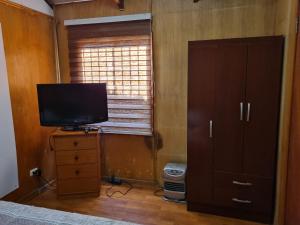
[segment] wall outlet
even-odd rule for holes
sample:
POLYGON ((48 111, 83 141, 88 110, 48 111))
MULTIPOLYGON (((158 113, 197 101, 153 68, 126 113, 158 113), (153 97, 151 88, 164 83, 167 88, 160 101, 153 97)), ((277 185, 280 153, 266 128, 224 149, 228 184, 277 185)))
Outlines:
POLYGON ((34 168, 30 170, 30 176, 40 176, 41 174, 41 169, 37 168, 34 168))

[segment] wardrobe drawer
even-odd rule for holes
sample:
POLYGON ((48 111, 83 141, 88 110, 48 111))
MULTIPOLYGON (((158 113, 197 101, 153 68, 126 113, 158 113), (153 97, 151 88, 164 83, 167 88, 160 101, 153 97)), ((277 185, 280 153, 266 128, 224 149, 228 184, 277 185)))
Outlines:
POLYGON ((74 178, 86 178, 97 177, 98 175, 98 164, 91 164, 87 165, 71 165, 57 166, 57 176, 59 180, 74 178))
POLYGON ((267 213, 272 212, 273 206, 273 196, 274 190, 273 183, 272 179, 262 178, 244 175, 219 172, 215 172, 214 195, 214 201, 217 205, 242 209, 246 209, 252 211, 267 213))
POLYGON ((54 138, 55 148, 56 151, 63 150, 68 150, 87 149, 96 149, 97 147, 97 140, 96 136, 70 136, 72 137, 64 136, 59 136, 61 137, 56 137, 54 138))
POLYGON ((99 192, 100 186, 99 188, 100 183, 98 179, 99 178, 83 178, 79 179, 74 179, 64 180, 62 181, 58 180, 58 193, 59 195, 74 194, 81 194, 86 193, 99 192))
POLYGON ((97 150, 95 149, 93 150, 87 150, 67 151, 57 151, 56 154, 56 164, 59 165, 78 164, 86 164, 97 163, 98 159, 98 157, 97 150))

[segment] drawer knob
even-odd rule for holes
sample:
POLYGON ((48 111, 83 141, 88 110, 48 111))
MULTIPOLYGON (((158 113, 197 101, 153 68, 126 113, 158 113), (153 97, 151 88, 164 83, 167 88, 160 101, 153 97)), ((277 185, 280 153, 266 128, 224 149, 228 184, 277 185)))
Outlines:
POLYGON ((74 158, 77 162, 79 158, 80 157, 76 156, 74 158))
POLYGON ((247 182, 243 182, 235 181, 235 179, 232 183, 236 185, 243 186, 251 186, 254 184, 247 182))
POLYGON ((73 146, 77 146, 78 144, 79 143, 75 141, 73 144, 75 145, 73 146))
POLYGON ((80 173, 79 169, 78 171, 77 169, 75 172, 76 175, 79 175, 80 173))
POLYGON ((247 200, 243 200, 236 198, 232 198, 232 201, 236 203, 247 204, 251 204, 252 202, 253 201, 247 200))

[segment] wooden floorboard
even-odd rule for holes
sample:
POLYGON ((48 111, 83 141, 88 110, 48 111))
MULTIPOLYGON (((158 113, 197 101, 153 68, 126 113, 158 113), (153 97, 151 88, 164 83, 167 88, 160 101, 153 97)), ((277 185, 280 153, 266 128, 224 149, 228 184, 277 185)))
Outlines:
MULTIPOLYGON (((155 187, 146 185, 134 185, 134 188, 125 196, 117 194, 112 198, 106 197, 106 190, 111 186, 107 184, 103 184, 101 188, 101 195, 97 198, 90 197, 86 198, 68 199, 57 199, 54 190, 48 190, 26 203, 31 205, 66 211, 73 212, 125 221, 148 225, 261 225, 257 223, 239 220, 205 214, 189 212, 186 209, 186 205, 172 202, 165 201, 160 197, 154 195, 155 187)), ((117 190, 126 191, 126 187, 115 186, 112 190, 117 190)))

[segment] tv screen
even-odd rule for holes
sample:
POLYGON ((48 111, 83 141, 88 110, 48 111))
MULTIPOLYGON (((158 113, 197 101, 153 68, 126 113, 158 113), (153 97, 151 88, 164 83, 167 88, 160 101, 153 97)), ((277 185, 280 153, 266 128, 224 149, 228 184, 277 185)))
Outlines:
POLYGON ((103 122, 108 120, 107 97, 106 84, 38 84, 37 87, 40 118, 40 124, 43 126, 76 126, 95 123, 103 122))

